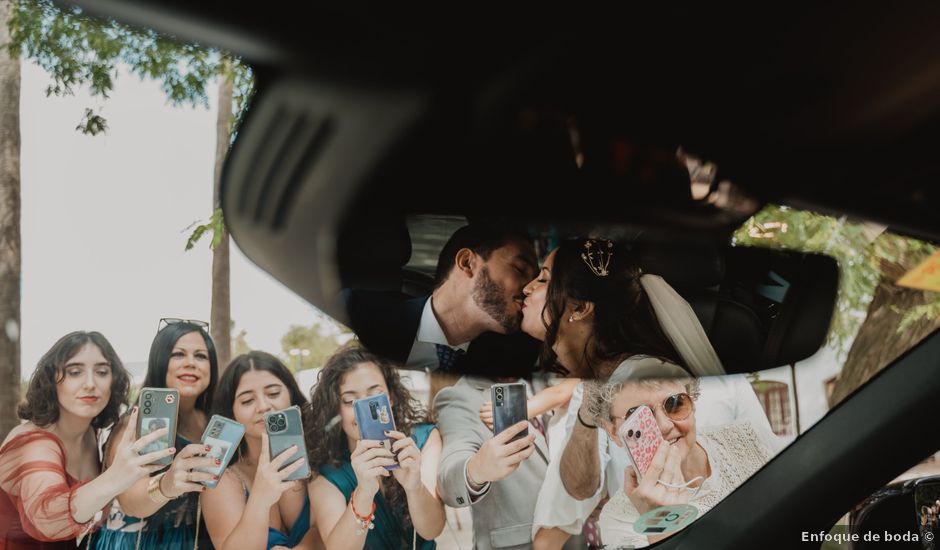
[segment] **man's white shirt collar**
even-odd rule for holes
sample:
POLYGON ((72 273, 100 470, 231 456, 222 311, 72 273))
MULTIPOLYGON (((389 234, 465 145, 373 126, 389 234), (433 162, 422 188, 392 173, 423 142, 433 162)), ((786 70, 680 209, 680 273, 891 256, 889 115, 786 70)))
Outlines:
POLYGON ((432 298, 429 298, 426 302, 421 315, 418 331, 416 337, 416 341, 432 344, 438 344, 447 345, 453 348, 467 351, 470 342, 465 342, 458 345, 450 345, 432 309, 432 298))

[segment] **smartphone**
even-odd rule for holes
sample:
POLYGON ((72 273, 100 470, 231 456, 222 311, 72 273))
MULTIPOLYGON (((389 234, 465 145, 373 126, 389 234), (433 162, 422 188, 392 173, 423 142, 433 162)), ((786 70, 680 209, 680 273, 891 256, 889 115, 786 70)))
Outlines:
MULTIPOLYGON (((493 432, 497 434, 517 423, 528 419, 527 412, 527 398, 526 385, 523 381, 518 383, 495 384, 490 387, 493 416, 493 432)), ((528 436, 528 426, 512 438, 511 442, 528 436)))
POLYGON ((301 412, 299 407, 293 406, 282 410, 265 413, 264 418, 267 433, 269 437, 270 457, 273 459, 290 447, 296 445, 298 450, 284 467, 299 459, 303 460, 303 466, 285 479, 291 481, 309 478, 311 474, 301 418, 301 412))
MULTIPOLYGON (((169 433, 139 450, 138 455, 143 455, 171 447, 175 444, 177 426, 179 402, 179 393, 177 389, 159 388, 142 388, 139 394, 138 408, 139 406, 138 421, 136 428, 138 438, 142 437, 162 428, 167 428, 169 433)), ((153 464, 170 465, 174 457, 170 455, 153 462, 153 464)))
POLYGON ((625 445, 630 456, 639 480, 646 472, 664 439, 651 409, 647 406, 641 406, 634 411, 621 426, 618 431, 618 435, 625 445))
MULTIPOLYGON (((213 415, 210 420, 200 440, 202 444, 209 446, 210 450, 206 456, 221 460, 221 465, 208 468, 198 468, 199 471, 207 472, 220 477, 223 471, 227 467, 238 448, 245 432, 245 426, 238 422, 219 415, 213 415)), ((218 479, 199 482, 209 488, 217 487, 218 479)))
MULTIPOLYGON (((380 441, 385 449, 394 454, 392 450, 393 440, 385 435, 384 431, 395 431, 393 412, 387 395, 383 393, 354 401, 354 410, 361 439, 380 441)), ((396 464, 384 467, 388 470, 396 469, 400 467, 396 464)))

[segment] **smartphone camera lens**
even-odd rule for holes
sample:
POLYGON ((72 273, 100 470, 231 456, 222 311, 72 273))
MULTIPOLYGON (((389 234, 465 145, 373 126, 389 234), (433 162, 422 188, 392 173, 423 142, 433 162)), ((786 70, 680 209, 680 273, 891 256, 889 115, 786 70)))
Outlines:
POLYGON ((639 440, 641 437, 641 433, 638 429, 636 432, 636 438, 639 440))
POLYGON ((268 425, 271 432, 275 433, 283 431, 286 429, 286 418, 282 415, 279 414, 269 417, 268 421, 268 425))
POLYGON ((374 402, 370 402, 369 406, 370 410, 370 414, 373 420, 377 420, 378 418, 378 405, 377 403, 373 401, 374 402))
POLYGON ((631 428, 630 430, 628 430, 627 435, 628 439, 630 437, 633 437, 633 431, 631 428))

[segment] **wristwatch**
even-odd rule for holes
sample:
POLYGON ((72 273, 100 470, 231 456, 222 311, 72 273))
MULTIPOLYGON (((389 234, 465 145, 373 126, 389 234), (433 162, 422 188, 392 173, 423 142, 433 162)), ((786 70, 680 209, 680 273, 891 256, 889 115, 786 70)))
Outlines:
POLYGON ((150 499, 157 504, 164 504, 174 499, 165 495, 160 487, 160 483, 166 472, 163 472, 149 479, 147 492, 150 499))

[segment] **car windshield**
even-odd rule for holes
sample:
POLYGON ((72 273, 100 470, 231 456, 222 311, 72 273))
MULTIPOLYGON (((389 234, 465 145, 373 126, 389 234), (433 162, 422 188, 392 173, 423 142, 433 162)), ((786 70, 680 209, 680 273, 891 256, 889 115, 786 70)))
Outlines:
MULTIPOLYGON (((708 283, 696 273, 658 272, 637 260, 650 242, 633 226, 591 223, 554 220, 515 224, 504 235, 476 234, 478 219, 453 214, 452 207, 407 215, 408 254, 386 271, 385 249, 344 271, 342 246, 337 246, 338 277, 351 322, 346 326, 310 304, 247 259, 227 232, 219 197, 222 166, 255 93, 252 67, 227 52, 181 43, 152 31, 86 19, 79 9, 23 0, 6 14, 11 42, 0 79, 18 91, 19 104, 1 114, 20 128, 15 140, 0 132, 17 162, 4 164, 0 192, 19 198, 3 203, 1 235, 16 243, 0 259, 16 272, 2 281, 4 330, 14 348, 1 347, 4 437, 24 428, 15 406, 35 398, 44 372, 57 369, 58 406, 74 366, 49 364, 50 345, 75 330, 97 329, 114 341, 108 372, 130 372, 117 410, 148 402, 138 395, 145 385, 176 390, 165 403, 178 399, 177 446, 210 438, 221 446, 212 451, 238 479, 234 497, 205 500, 206 541, 225 540, 235 527, 224 519, 233 501, 247 511, 249 480, 278 475, 274 499, 297 518, 305 502, 310 508, 309 530, 318 543, 356 538, 364 545, 458 548, 573 542, 585 547, 645 546, 663 539, 701 517, 866 383, 940 327, 937 245, 868 221, 767 204, 720 243, 722 266, 745 271, 755 249, 829 256, 839 263, 836 302, 824 344, 814 355, 769 369, 721 367, 734 353, 738 318, 766 338, 769 324, 784 316, 789 282, 770 268, 745 284, 729 284, 724 272, 708 283), (311 476, 294 495, 271 466, 277 451, 259 461, 258 452, 297 445, 311 476), (474 376, 490 358, 515 365, 501 377, 474 376), (225 441, 213 415, 226 417, 245 440, 225 441), (161 351, 159 336, 184 326, 190 328, 161 351), (202 336, 198 346, 186 347, 193 332, 202 336)), ((696 199, 709 194, 716 168, 682 154, 696 199)), ((116 538, 142 530, 116 504, 102 530, 116 538)), ((159 476, 136 490, 152 502, 171 501, 159 476)), ((73 410, 96 406, 99 395, 77 395, 62 408, 69 419, 84 417, 73 410)), ((141 435, 173 423, 174 411, 152 417, 141 435)), ((688 228, 674 244, 701 243, 688 228)), ((197 515, 173 495, 179 517, 197 515)), ((166 449, 174 440, 166 436, 149 444, 166 449)), ((682 259, 678 248, 665 247, 667 259, 682 259)), ((285 521, 267 525, 283 536, 285 521)))

